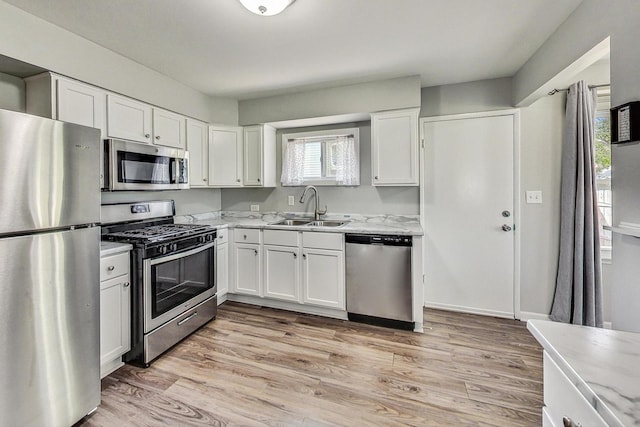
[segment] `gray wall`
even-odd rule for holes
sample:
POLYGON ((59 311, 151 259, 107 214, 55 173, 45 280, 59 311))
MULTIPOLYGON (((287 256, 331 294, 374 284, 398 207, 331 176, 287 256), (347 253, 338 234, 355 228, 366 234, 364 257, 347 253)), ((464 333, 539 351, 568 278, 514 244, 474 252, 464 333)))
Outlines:
POLYGON ((239 124, 246 125, 300 119, 331 116, 356 113, 365 113, 388 110, 416 107, 420 107, 420 80, 419 76, 401 78, 315 90, 242 101, 239 102, 239 124))
POLYGON ((512 84, 511 78, 496 79, 470 82, 466 83, 422 88, 421 93, 421 107, 420 116, 425 117, 474 112, 495 110, 511 108, 512 94, 511 88, 512 84))
POLYGON ((221 209, 220 193, 220 189, 192 189, 188 190, 167 191, 155 192, 102 192, 102 204, 128 202, 174 199, 176 203, 176 215, 182 215, 217 211, 221 209))
POLYGON ((228 124, 237 124, 237 101, 228 99, 214 98, 208 96, 83 38, 34 16, 4 2, 0 1, 0 38, 3 42, 0 46, 0 54, 26 62, 73 78, 205 121, 228 124))
POLYGON ((342 213, 381 214, 410 214, 417 215, 419 211, 418 200, 419 196, 418 187, 372 187, 371 182, 371 133, 370 122, 361 122, 327 126, 321 126, 309 128, 281 129, 277 131, 276 151, 278 186, 274 188, 256 189, 222 189, 222 210, 249 210, 251 204, 259 204, 261 212, 283 211, 288 212, 312 212, 314 208, 311 200, 303 206, 298 202, 304 187, 281 187, 279 183, 282 167, 282 133, 303 132, 313 130, 347 128, 358 127, 360 131, 360 167, 361 185, 356 187, 318 186, 322 206, 327 205, 329 214, 342 213), (287 201, 289 195, 294 195, 296 206, 288 206, 287 201))
POLYGON ((0 108, 14 111, 23 112, 25 111, 25 101, 26 97, 25 92, 25 86, 24 81, 20 78, 6 74, 0 73, 0 108))

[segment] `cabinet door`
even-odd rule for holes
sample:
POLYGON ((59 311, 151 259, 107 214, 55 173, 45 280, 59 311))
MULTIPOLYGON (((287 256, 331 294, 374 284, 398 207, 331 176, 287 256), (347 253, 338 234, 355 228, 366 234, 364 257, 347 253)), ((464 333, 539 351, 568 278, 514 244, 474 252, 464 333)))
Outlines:
POLYGON ((419 185, 418 130, 418 109, 410 109, 372 114, 372 185, 408 186, 419 185))
POLYGON ((303 303, 308 304, 345 310, 344 254, 342 251, 315 249, 303 248, 303 303))
POLYGON ((264 245, 264 296, 267 297, 290 301, 299 302, 299 247, 276 246, 264 245))
POLYGON ((172 148, 185 149, 186 145, 185 140, 185 128, 186 118, 178 114, 168 111, 156 108, 153 108, 153 134, 154 136, 153 143, 157 145, 167 146, 172 148))
POLYGON ((105 364, 119 357, 130 349, 130 297, 129 274, 100 282, 100 346, 101 364, 105 364))
POLYGON ((244 128, 244 180, 243 182, 245 186, 262 186, 263 170, 262 171, 263 157, 263 147, 262 126, 253 126, 244 128))
POLYGON ((209 140, 209 170, 208 177, 210 186, 225 187, 237 187, 242 186, 242 129, 235 127, 210 127, 209 140))
POLYGON ((106 110, 106 92, 98 88, 94 87, 71 80, 63 78, 57 78, 57 119, 63 121, 96 128, 101 131, 101 138, 105 138, 106 110))
POLYGON ((189 152, 189 175, 190 187, 208 187, 208 124, 190 119, 186 119, 187 149, 189 152))
POLYGON ((234 244, 234 278, 235 280, 234 289, 236 293, 258 296, 262 296, 261 283, 261 259, 260 246, 255 244, 234 244))
POLYGON ((151 142, 152 116, 152 107, 146 104, 127 98, 112 94, 107 94, 107 133, 110 138, 119 138, 136 141, 149 143, 151 142))
POLYGON ((229 249, 228 244, 222 244, 217 247, 216 272, 217 294, 220 296, 227 294, 228 290, 228 285, 229 253, 229 249))

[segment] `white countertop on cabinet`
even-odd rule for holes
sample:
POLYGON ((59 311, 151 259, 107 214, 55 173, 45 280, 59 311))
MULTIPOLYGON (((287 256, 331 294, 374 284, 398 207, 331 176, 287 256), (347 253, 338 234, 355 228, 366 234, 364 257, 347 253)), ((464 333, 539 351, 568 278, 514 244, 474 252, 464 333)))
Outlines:
POLYGON ((321 219, 348 221, 345 225, 338 227, 293 226, 277 225, 273 224, 286 218, 306 218, 310 220, 313 218, 281 212, 262 213, 241 211, 224 211, 190 215, 176 216, 175 223, 194 223, 205 224, 220 228, 225 227, 261 228, 306 231, 316 231, 342 233, 377 234, 390 234, 420 236, 424 234, 417 216, 389 215, 356 215, 344 214, 326 215, 321 219))
POLYGON ((100 246, 100 256, 102 257, 116 254, 129 251, 133 248, 131 244, 106 241, 101 241, 100 246))
POLYGON ((526 326, 560 368, 604 420, 611 426, 636 426, 640 424, 640 334, 574 325, 541 320, 530 320, 526 326))

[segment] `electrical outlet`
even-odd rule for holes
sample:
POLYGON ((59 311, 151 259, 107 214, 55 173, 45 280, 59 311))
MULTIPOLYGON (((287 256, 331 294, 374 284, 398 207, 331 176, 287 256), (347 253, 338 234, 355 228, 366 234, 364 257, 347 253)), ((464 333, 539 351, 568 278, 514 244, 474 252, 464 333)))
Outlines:
POLYGON ((290 206, 294 206, 295 203, 294 196, 290 195, 288 197, 288 205, 290 206))
POLYGON ((250 210, 253 212, 258 212, 259 210, 259 205, 257 204, 254 204, 250 205, 250 210))
POLYGON ((542 191, 536 190, 538 191, 526 191, 526 203, 529 204, 541 204, 542 202, 542 191))

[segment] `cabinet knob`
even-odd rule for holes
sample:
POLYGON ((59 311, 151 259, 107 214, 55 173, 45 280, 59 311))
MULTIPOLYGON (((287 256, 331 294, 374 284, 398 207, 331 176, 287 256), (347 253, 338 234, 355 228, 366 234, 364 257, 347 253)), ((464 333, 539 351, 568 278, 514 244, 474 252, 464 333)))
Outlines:
POLYGON ((377 180, 380 178, 378 176, 374 176, 374 179, 377 180))
POLYGON ((236 182, 240 182, 241 180, 240 179, 236 179, 236 182))
POLYGON ((208 180, 205 178, 203 178, 203 181, 205 182, 208 180))
POLYGON ((297 258, 297 254, 295 252, 291 253, 293 254, 294 259, 297 258))
POLYGON ((257 180, 257 182, 260 182, 261 181, 259 177, 257 180))
POLYGON ((125 282, 123 285, 124 288, 129 287, 130 283, 129 282, 125 282))
POLYGON ((581 427, 583 426, 579 423, 574 422, 571 418, 565 416, 564 418, 563 416, 563 426, 566 427, 581 427))
POLYGON ((307 260, 305 259, 307 258, 306 254, 303 254, 303 259, 307 260))
POLYGON ((156 140, 160 140, 162 138, 158 135, 156 136, 155 137, 156 140))
POLYGON ((254 249, 254 255, 258 256, 256 255, 258 255, 258 250, 256 249, 254 249))
POLYGON ((146 133, 148 134, 144 134, 145 139, 146 138, 149 138, 150 136, 150 134, 146 133))
POLYGON ((108 272, 109 271, 113 271, 115 268, 115 266, 111 265, 107 267, 108 272))
POLYGON ((243 239, 246 240, 247 239, 247 235, 245 235, 247 234, 243 235, 243 239))

